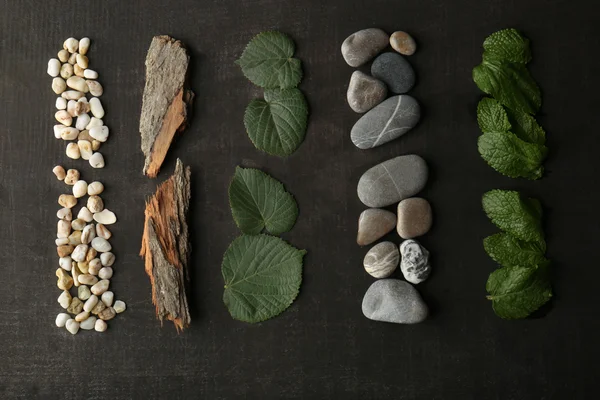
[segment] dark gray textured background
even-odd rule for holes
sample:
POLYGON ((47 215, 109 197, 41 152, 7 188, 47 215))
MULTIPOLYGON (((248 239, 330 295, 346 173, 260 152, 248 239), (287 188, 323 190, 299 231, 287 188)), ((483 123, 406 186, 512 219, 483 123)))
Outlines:
POLYGON ((238 399, 588 399, 596 386, 599 345, 597 241, 600 231, 596 220, 600 191, 596 190, 600 117, 598 61, 599 15, 595 1, 454 1, 432 0, 374 1, 171 1, 41 2, 0 0, 0 398, 45 399, 238 399), (363 208, 354 192, 359 176, 370 166, 394 156, 413 152, 422 155, 432 168, 431 180, 423 193, 434 205, 435 227, 422 241, 433 254, 434 274, 419 288, 433 313, 423 325, 407 326, 376 323, 363 318, 360 308, 363 293, 373 281, 362 269, 363 250, 355 244, 357 217, 363 208), (221 256, 238 232, 229 213, 227 184, 237 164, 259 166, 284 182, 297 199, 301 210, 296 227, 284 238, 307 251, 301 294, 289 310, 276 319, 252 326, 232 320, 222 303, 221 256), (86 332, 73 336, 53 326, 58 307, 54 271, 58 264, 54 246, 56 198, 67 189, 50 172, 55 163, 79 168, 85 180, 99 179, 106 184, 105 203, 119 217, 112 240, 117 259, 112 286, 117 298, 127 301, 128 311, 109 323, 109 331, 102 335, 86 332), (543 90, 542 125, 547 129, 550 152, 545 179, 533 182, 504 178, 485 165, 477 153, 475 109, 480 95, 469 75, 480 59, 485 36, 505 27, 518 27, 532 40, 534 59, 530 69, 543 90), (545 207, 549 257, 554 261, 555 298, 546 317, 514 322, 502 321, 493 314, 483 286, 494 265, 482 250, 481 239, 495 230, 480 210, 480 194, 492 188, 520 189, 540 199, 545 207), (345 36, 364 27, 408 30, 421 46, 410 59, 420 79, 412 93, 425 109, 423 121, 407 136, 373 150, 361 151, 352 145, 348 132, 358 117, 346 106, 345 93, 351 72, 338 51, 345 36), (144 199, 173 169, 176 156, 193 168, 191 230, 193 234, 193 324, 180 336, 170 323, 161 329, 150 300, 150 286, 138 253, 142 231, 144 199), (306 141, 287 161, 257 152, 246 136, 242 121, 245 105, 259 94, 233 63, 253 34, 269 29, 278 29, 294 37, 306 76, 301 85, 312 108, 306 141), (142 177, 143 158, 139 148, 138 120, 144 81, 144 58, 153 34, 169 34, 187 43, 192 55, 191 84, 197 99, 192 125, 171 149, 158 180, 142 177), (81 161, 71 162, 64 154, 64 143, 53 138, 54 97, 45 67, 68 36, 92 38, 89 58, 104 87, 105 122, 111 129, 111 138, 103 147, 107 168, 94 171, 81 161))

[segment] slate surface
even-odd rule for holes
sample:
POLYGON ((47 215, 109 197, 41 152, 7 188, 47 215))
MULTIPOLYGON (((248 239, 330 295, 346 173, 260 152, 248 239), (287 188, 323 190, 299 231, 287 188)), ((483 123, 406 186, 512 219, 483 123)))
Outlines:
POLYGON ((599 345, 597 241, 600 231, 596 218, 599 134, 598 13, 595 1, 437 1, 433 0, 377 1, 194 1, 18 2, 1 0, 0 15, 0 399, 490 399, 593 399, 599 345), (412 327, 373 323, 362 316, 359 303, 372 280, 360 266, 367 249, 355 245, 357 216, 363 209, 355 194, 357 179, 368 167, 399 154, 418 153, 428 160, 433 174, 423 194, 435 208, 435 228, 422 240, 433 255, 434 273, 419 289, 434 313, 427 322, 412 327), (308 251, 301 294, 291 308, 277 319, 251 326, 231 320, 222 303, 221 257, 229 242, 238 234, 227 205, 228 182, 237 164, 259 166, 281 180, 297 198, 301 211, 296 227, 285 238, 308 251), (58 307, 54 273, 57 263, 54 246, 56 199, 65 189, 50 173, 56 163, 79 168, 86 180, 100 179, 106 184, 105 203, 118 214, 113 243, 117 257, 113 287, 117 297, 126 301, 130 309, 111 322, 108 333, 71 335, 53 326, 58 307), (540 120, 547 131, 550 154, 545 178, 536 182, 505 179, 484 164, 477 153, 475 109, 480 94, 469 76, 481 57, 483 39, 493 31, 510 26, 521 29, 533 42, 532 74, 542 87, 544 103, 540 120), (485 299, 484 282, 494 266, 482 249, 481 238, 496 231, 480 210, 480 195, 489 188, 517 188, 542 199, 547 216, 548 255, 554 262, 555 301, 545 317, 508 323, 496 317, 485 299), (401 139, 372 150, 360 151, 351 144, 349 132, 357 117, 345 103, 345 90, 353 69, 345 64, 338 50, 344 38, 356 30, 372 26, 411 31, 419 42, 419 52, 409 59, 418 73, 419 83, 411 92, 421 103, 425 114, 419 126, 401 139), (149 283, 137 254, 142 232, 144 199, 173 169, 176 156, 192 167, 193 327, 179 336, 170 324, 162 328, 154 318, 149 283), (310 126, 305 143, 286 161, 257 152, 246 137, 241 119, 247 102, 261 93, 248 83, 233 62, 253 35, 266 29, 279 29, 294 37, 306 76, 301 86, 311 105, 310 126), (193 126, 175 143, 157 180, 141 176, 143 161, 137 128, 144 78, 144 57, 153 34, 169 34, 187 43, 192 55, 192 86, 197 96, 193 126), (46 64, 68 36, 91 36, 90 64, 100 73, 111 138, 103 148, 108 166, 96 172, 82 162, 70 162, 52 133, 54 105, 46 64))

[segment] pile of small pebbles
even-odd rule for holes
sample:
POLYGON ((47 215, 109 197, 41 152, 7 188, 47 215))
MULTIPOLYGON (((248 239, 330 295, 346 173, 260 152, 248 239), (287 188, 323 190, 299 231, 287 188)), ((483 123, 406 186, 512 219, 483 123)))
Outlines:
POLYGON ((63 43, 63 49, 59 51, 56 58, 52 58, 48 61, 47 72, 53 79, 51 87, 58 96, 55 102, 56 111, 55 118, 58 124, 54 126, 54 137, 69 142, 66 147, 66 155, 73 160, 82 159, 88 161, 93 168, 103 168, 105 164, 103 153, 98 152, 102 144, 108 140, 109 130, 104 124, 103 120, 105 113, 103 106, 99 98, 103 93, 103 88, 98 80, 98 72, 89 68, 89 60, 87 55, 90 45, 90 38, 84 38, 80 40, 69 38, 63 43))

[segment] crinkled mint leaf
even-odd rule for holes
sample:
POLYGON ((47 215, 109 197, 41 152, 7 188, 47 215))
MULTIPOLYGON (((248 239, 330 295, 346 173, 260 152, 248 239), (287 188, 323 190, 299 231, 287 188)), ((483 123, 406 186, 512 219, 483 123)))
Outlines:
POLYGON ((521 139, 527 142, 539 144, 541 145, 545 144, 546 138, 544 129, 539 125, 534 117, 528 114, 521 112, 508 109, 506 111, 509 120, 512 127, 511 131, 521 139))
POLYGON ((544 240, 544 236, 541 224, 542 211, 540 203, 535 199, 531 199, 523 198, 519 192, 503 190, 491 190, 484 194, 482 200, 483 209, 490 220, 499 228, 507 232, 517 238, 529 242, 531 241, 540 242, 544 240))
POLYGON ((521 35, 517 30, 510 28, 512 29, 504 29, 496 32, 487 37, 484 42, 483 45, 487 57, 500 59, 512 62, 525 64, 531 61, 531 54, 529 44, 529 40, 521 35))
POLYGON ((497 171, 504 175, 514 178, 521 177, 534 180, 540 178, 543 174, 543 168, 542 163, 546 156, 548 150, 545 146, 537 144, 524 142, 511 132, 487 132, 480 136, 478 142, 478 149, 480 154, 489 165, 497 171))
POLYGON ((222 273, 225 283, 223 300, 233 318, 242 321, 254 323, 266 320, 275 317, 288 308, 298 295, 302 279, 302 262, 306 251, 294 248, 278 237, 261 234, 259 235, 242 235, 234 240, 224 254, 222 265, 222 273))
POLYGON ((524 64, 513 63, 495 59, 484 59, 480 65, 476 66, 473 70, 473 80, 482 91, 492 96, 502 104, 507 107, 513 110, 531 114, 535 114, 541 106, 541 93, 539 88, 524 64))
POLYGON ((282 156, 289 156, 294 152, 304 139, 307 125, 308 106, 302 92, 297 89, 280 90, 265 90, 265 100, 253 100, 247 107, 244 118, 244 123, 249 136, 256 148, 273 155, 282 156))
POLYGON ((240 58, 235 62, 241 67, 244 74, 251 82, 258 86, 268 89, 279 88, 284 89, 296 87, 300 82, 302 78, 302 70, 300 60, 292 57, 295 50, 295 45, 291 38, 284 34, 279 32, 263 32, 254 37, 249 43, 240 58))
POLYGON ((485 97, 479 103, 477 109, 477 118, 479 126, 482 132, 506 132, 512 128, 505 110, 501 104, 497 100, 485 97))
POLYGON ((551 298, 552 292, 547 272, 547 267, 541 266, 531 268, 516 266, 511 267, 503 267, 491 273, 486 285, 486 289, 489 294, 487 298, 492 301, 493 309, 498 316, 505 319, 518 319, 525 318, 544 304, 551 298))
POLYGON ((544 241, 538 242, 534 241, 530 242, 526 242, 518 239, 507 233, 502 232, 490 236, 484 239, 483 243, 485 250, 491 258, 499 264, 506 267, 512 266, 533 267, 548 263, 548 261, 544 255, 546 250, 546 246, 544 241))
POLYGON ((284 187, 280 182, 261 171, 256 169, 237 167, 232 181, 229 188, 229 199, 234 220, 242 232, 248 234, 258 234, 265 228, 272 234, 277 235, 290 230, 294 225, 298 215, 298 208, 295 199, 289 192, 285 191, 284 187))

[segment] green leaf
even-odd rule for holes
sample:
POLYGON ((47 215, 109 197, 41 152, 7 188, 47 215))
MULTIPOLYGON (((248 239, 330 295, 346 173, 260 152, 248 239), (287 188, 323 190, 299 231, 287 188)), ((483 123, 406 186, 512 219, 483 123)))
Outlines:
POLYGON ((543 168, 542 163, 547 153, 547 148, 542 145, 524 142, 511 132, 487 132, 480 136, 478 140, 478 149, 480 154, 489 165, 497 171, 504 175, 514 178, 521 177, 534 180, 540 178, 543 174, 543 168))
POLYGON ((235 319, 252 323, 263 321, 275 317, 288 308, 298 295, 302 277, 302 260, 307 251, 294 248, 278 237, 261 234, 259 235, 243 235, 235 239, 224 254, 222 266, 222 272, 225 283, 223 300, 231 315, 235 319))
POLYGON ((539 144, 541 145, 545 144, 546 138, 544 129, 539 125, 534 117, 528 114, 521 112, 508 109, 506 111, 511 125, 513 133, 526 142, 539 144))
POLYGON ((493 309, 498 316, 505 319, 518 319, 525 318, 544 304, 551 298, 552 292, 547 273, 547 267, 543 266, 529 268, 517 266, 511 267, 503 267, 491 273, 486 285, 486 289, 489 294, 488 299, 492 301, 493 309))
POLYGON ((244 74, 250 81, 256 85, 266 89, 280 88, 284 89, 296 87, 300 82, 302 78, 302 70, 300 60, 292 57, 295 50, 294 42, 286 35, 279 32, 263 32, 254 37, 248 44, 241 57, 235 62, 241 67, 244 74))
POLYGON ((525 64, 531 61, 531 54, 529 44, 529 40, 521 35, 516 29, 505 29, 496 32, 487 37, 482 45, 489 58, 495 58, 512 62, 525 64))
POLYGON ((501 265, 507 267, 513 266, 532 267, 539 265, 549 263, 544 255, 546 246, 544 241, 538 242, 526 242, 518 239, 507 233, 502 232, 485 238, 483 242, 485 250, 492 259, 501 265))
POLYGON ((500 103, 494 99, 485 97, 479 103, 477 109, 477 117, 479 126, 482 132, 505 132, 511 130, 511 125, 508 119, 506 112, 500 103))
POLYGON ((307 125, 308 106, 302 93, 299 89, 276 90, 265 90, 265 100, 253 100, 247 107, 244 118, 244 122, 248 135, 256 148, 273 155, 282 156, 289 156, 294 152, 304 139, 307 125))
POLYGON ((541 242, 544 238, 541 222, 542 212, 540 203, 535 199, 527 199, 522 197, 519 192, 503 190, 491 190, 484 194, 482 200, 483 209, 490 220, 499 228, 507 232, 517 238, 528 242, 532 241, 541 242))
POLYGON ((484 59, 481 64, 473 69, 473 80, 482 91, 492 96, 502 104, 507 107, 513 110, 531 114, 535 114, 541 106, 541 93, 539 88, 524 64, 520 64, 494 59, 484 59))
POLYGON ((265 228, 272 234, 277 235, 290 230, 294 225, 298 215, 298 208, 293 196, 285 191, 284 187, 280 182, 261 171, 256 169, 237 167, 232 181, 229 188, 229 199, 234 220, 242 232, 248 234, 258 234, 265 228))

